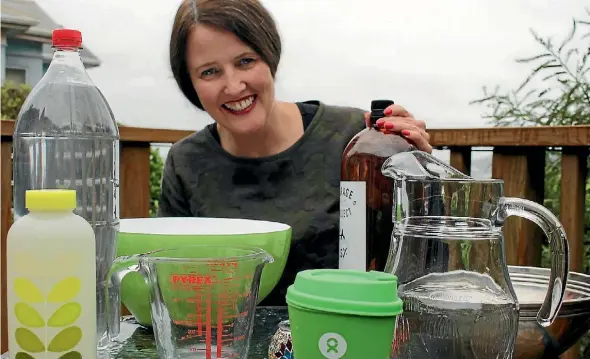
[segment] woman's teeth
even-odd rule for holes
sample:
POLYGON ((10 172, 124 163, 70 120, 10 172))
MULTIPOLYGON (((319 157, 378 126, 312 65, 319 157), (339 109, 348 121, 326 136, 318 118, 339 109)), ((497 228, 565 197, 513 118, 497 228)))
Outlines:
POLYGON ((236 102, 227 103, 222 106, 224 106, 230 110, 237 112, 242 111, 246 109, 251 106, 254 100, 254 96, 251 96, 243 100, 236 102))

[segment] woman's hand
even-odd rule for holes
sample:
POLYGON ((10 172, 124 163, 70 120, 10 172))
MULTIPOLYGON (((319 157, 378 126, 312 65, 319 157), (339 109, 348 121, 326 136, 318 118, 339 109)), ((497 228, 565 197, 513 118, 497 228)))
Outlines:
MULTIPOLYGON (((424 121, 415 119, 409 112, 400 105, 395 104, 388 107, 384 111, 385 117, 378 120, 376 124, 379 128, 384 130, 388 133, 401 135, 404 138, 418 149, 425 152, 430 153, 432 152, 432 147, 429 142, 430 138, 429 134, 426 131, 426 125, 424 121)), ((365 119, 367 127, 371 127, 370 116, 370 112, 365 112, 365 119)))

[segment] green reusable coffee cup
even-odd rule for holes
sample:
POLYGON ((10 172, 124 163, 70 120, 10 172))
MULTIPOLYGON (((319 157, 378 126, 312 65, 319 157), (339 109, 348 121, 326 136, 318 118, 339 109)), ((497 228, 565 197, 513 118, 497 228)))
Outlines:
POLYGON ((286 297, 289 315, 294 354, 299 358, 310 359, 388 359, 391 354, 397 316, 403 312, 403 304, 397 293, 397 276, 383 272, 334 269, 318 269, 299 272, 293 285, 288 288, 286 297))

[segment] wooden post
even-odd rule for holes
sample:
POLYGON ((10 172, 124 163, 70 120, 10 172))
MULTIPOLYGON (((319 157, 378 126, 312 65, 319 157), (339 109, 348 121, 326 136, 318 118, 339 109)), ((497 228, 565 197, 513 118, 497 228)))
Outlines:
POLYGON ((144 218, 149 216, 150 194, 150 165, 149 161, 150 153, 150 143, 142 142, 122 142, 121 146, 120 163, 121 172, 120 175, 120 196, 121 218, 144 218))
POLYGON ((584 249, 584 225, 585 189, 588 169, 587 164, 588 148, 565 147, 562 152, 561 173, 560 220, 565 230, 568 237, 570 252, 570 270, 583 273, 584 249))
POLYGON ((450 165, 456 169, 467 175, 471 175, 471 147, 450 147, 450 165))
POLYGON ((2 334, 0 344, 0 353, 8 352, 8 337, 7 333, 8 327, 7 319, 8 314, 7 309, 7 253, 7 234, 12 222, 12 141, 10 137, 2 136, 0 149, 1 187, 0 197, 1 205, 1 226, 0 230, 1 234, 0 253, 1 292, 0 303, 0 331, 2 334))
MULTIPOLYGON (((493 156, 492 169, 492 178, 504 180, 504 197, 516 197, 530 200, 542 205, 544 196, 544 183, 545 149, 541 147, 495 147, 493 156)), ((511 217, 506 220, 503 230, 508 265, 541 266, 541 251, 544 235, 541 229, 534 223, 522 218, 511 217)))
MULTIPOLYGON (((570 252, 570 271, 580 272, 583 273, 584 267, 584 229, 585 191, 588 168, 587 166, 588 148, 580 147, 564 147, 562 151, 561 172, 560 220, 566 232, 568 239, 570 252)), ((562 359, 579 359, 580 343, 578 342, 562 355, 562 359)))
MULTIPOLYGON (((121 142, 120 165, 120 190, 119 188, 120 200, 121 218, 145 218, 149 216, 150 196, 150 143, 144 142, 121 142)), ((130 311, 121 303, 121 315, 129 315, 130 311)))

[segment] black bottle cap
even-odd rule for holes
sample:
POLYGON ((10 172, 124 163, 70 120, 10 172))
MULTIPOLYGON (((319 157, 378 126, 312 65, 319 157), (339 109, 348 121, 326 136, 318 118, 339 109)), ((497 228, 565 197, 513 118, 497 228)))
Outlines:
POLYGON ((377 120, 384 117, 384 110, 388 107, 394 104, 394 101, 390 100, 373 100, 371 103, 371 113, 370 118, 372 125, 375 125, 377 120))

